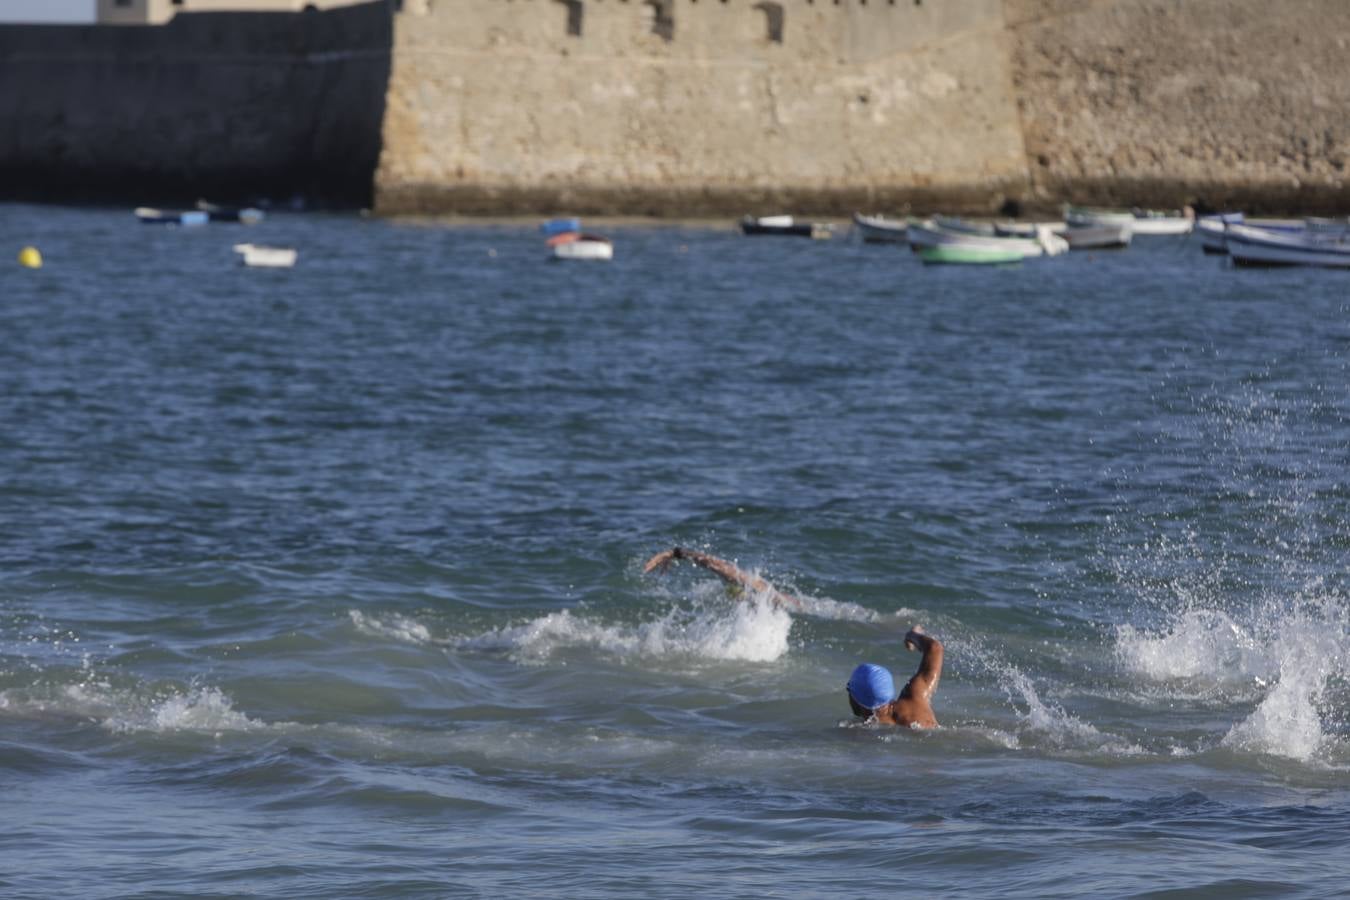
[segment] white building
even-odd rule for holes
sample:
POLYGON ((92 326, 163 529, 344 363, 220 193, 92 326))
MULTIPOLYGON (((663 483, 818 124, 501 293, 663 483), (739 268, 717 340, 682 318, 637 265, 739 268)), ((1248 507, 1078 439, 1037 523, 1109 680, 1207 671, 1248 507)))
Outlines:
POLYGON ((92 24, 97 21, 96 0, 0 0, 0 24, 92 24))
POLYGON ((362 2, 367 0, 97 0, 97 22, 108 24, 162 24, 181 12, 269 11, 274 12, 298 12, 307 9, 324 9, 362 2))

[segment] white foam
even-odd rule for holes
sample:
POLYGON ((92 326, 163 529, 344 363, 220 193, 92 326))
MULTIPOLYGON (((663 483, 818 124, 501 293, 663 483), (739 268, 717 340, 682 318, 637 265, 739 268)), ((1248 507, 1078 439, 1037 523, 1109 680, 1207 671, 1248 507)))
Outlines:
POLYGON ((789 649, 788 637, 792 622, 790 615, 762 598, 751 597, 743 601, 692 610, 673 609, 661 617, 634 625, 613 625, 567 611, 551 613, 518 626, 502 628, 459 642, 457 646, 473 649, 504 649, 520 661, 541 662, 567 649, 593 649, 612 656, 676 657, 765 662, 781 658, 789 649))
POLYGON ((1240 620, 1214 609, 1190 609, 1177 615, 1169 625, 1153 633, 1124 626, 1117 629, 1117 656, 1126 670, 1146 676, 1155 683, 1190 700, 1197 683, 1208 688, 1209 694, 1231 704, 1246 705, 1255 700, 1256 707, 1233 725, 1221 740, 1223 746, 1241 751, 1277 755, 1308 762, 1325 754, 1343 741, 1328 732, 1324 698, 1329 684, 1350 678, 1350 631, 1343 602, 1334 597, 1274 599, 1246 611, 1240 620))
POLYGON ((1126 624, 1116 629, 1116 656, 1126 670, 1159 681, 1182 679, 1198 679, 1219 682, 1248 682, 1267 683, 1273 674, 1270 663, 1259 639, 1225 613, 1215 610, 1190 610, 1181 614, 1167 627, 1152 633, 1126 624))
POLYGON ((115 686, 104 680, 89 679, 75 684, 39 686, 23 690, 16 689, 0 693, 0 708, 17 715, 67 716, 92 721, 114 732, 123 733, 148 731, 161 733, 182 731, 205 732, 245 731, 268 727, 233 709, 232 700, 218 688, 197 686, 148 695, 141 689, 115 686))
POLYGON ((427 644, 432 640, 431 633, 426 626, 406 616, 395 613, 381 617, 369 616, 358 610, 348 610, 348 616, 357 630, 369 636, 386 638, 417 645, 427 644))
POLYGON ((1234 726, 1223 740, 1225 746, 1308 761, 1331 748, 1336 739, 1328 735, 1324 723, 1323 701, 1326 690, 1333 679, 1345 680, 1350 671, 1350 638, 1341 614, 1338 621, 1292 617, 1269 644, 1271 655, 1278 669, 1278 680, 1248 717, 1234 726))
POLYGON ((241 732, 266 727, 234 709, 232 699, 216 687, 193 687, 184 692, 174 691, 168 695, 145 702, 133 699, 131 703, 122 705, 102 723, 110 730, 123 733, 145 731, 160 733, 175 732, 241 732))

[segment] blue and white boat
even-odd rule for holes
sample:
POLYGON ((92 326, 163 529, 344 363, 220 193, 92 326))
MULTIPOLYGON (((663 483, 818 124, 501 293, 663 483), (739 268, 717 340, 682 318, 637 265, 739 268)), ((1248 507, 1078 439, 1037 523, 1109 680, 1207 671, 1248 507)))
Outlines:
POLYGON ((1304 229, 1296 231, 1268 229, 1240 223, 1225 223, 1225 243, 1228 254, 1236 266, 1250 267, 1305 266, 1333 268, 1350 268, 1350 235, 1344 227, 1340 229, 1304 229))
POLYGON ((133 211, 139 221, 145 224, 155 224, 189 226, 206 225, 210 220, 209 213, 203 210, 161 210, 156 208, 140 207, 133 211))

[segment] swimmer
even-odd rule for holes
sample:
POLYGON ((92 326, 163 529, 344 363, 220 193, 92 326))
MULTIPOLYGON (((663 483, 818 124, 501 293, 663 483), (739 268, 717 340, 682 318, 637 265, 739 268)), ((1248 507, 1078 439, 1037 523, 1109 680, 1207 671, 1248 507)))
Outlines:
POLYGON ((936 728, 938 723, 931 707, 931 699, 940 679, 944 653, 941 642, 927 635, 921 626, 915 626, 906 635, 904 643, 907 650, 923 652, 919 668, 896 697, 892 674, 884 667, 870 663, 862 663, 855 668, 846 686, 849 703, 854 715, 870 722, 919 728, 936 728))
POLYGON ((743 591, 748 590, 756 594, 766 594, 771 602, 777 605, 800 610, 805 605, 799 599, 780 592, 762 578, 745 573, 733 564, 714 556, 678 546, 657 554, 644 564, 643 573, 664 572, 673 561, 682 559, 690 561, 713 572, 722 578, 732 590, 735 597, 741 597, 743 591))
MULTIPOLYGON (((897 696, 892 675, 886 668, 872 663, 862 663, 855 668, 846 686, 849 703, 854 715, 869 722, 919 728, 932 728, 938 725, 930 702, 940 678, 944 655, 942 643, 924 632, 922 626, 915 626, 905 636, 904 645, 907 650, 923 653, 918 669, 897 696)), ((767 595, 775 605, 801 610, 804 606, 801 600, 778 591, 764 579, 744 572, 733 564, 714 556, 678 546, 657 554, 644 564, 643 573, 664 572, 674 560, 686 559, 717 574, 740 595, 745 590, 767 595)))

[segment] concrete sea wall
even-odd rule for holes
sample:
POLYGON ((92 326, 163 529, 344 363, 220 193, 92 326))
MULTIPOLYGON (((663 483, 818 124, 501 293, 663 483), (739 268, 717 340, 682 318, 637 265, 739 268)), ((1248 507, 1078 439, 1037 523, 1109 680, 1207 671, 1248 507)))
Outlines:
POLYGON ((224 202, 302 196, 315 203, 352 207, 371 203, 372 176, 379 154, 393 34, 388 8, 383 3, 308 13, 199 13, 179 16, 163 27, 0 25, 0 199, 85 202, 182 203, 202 196, 224 202))

